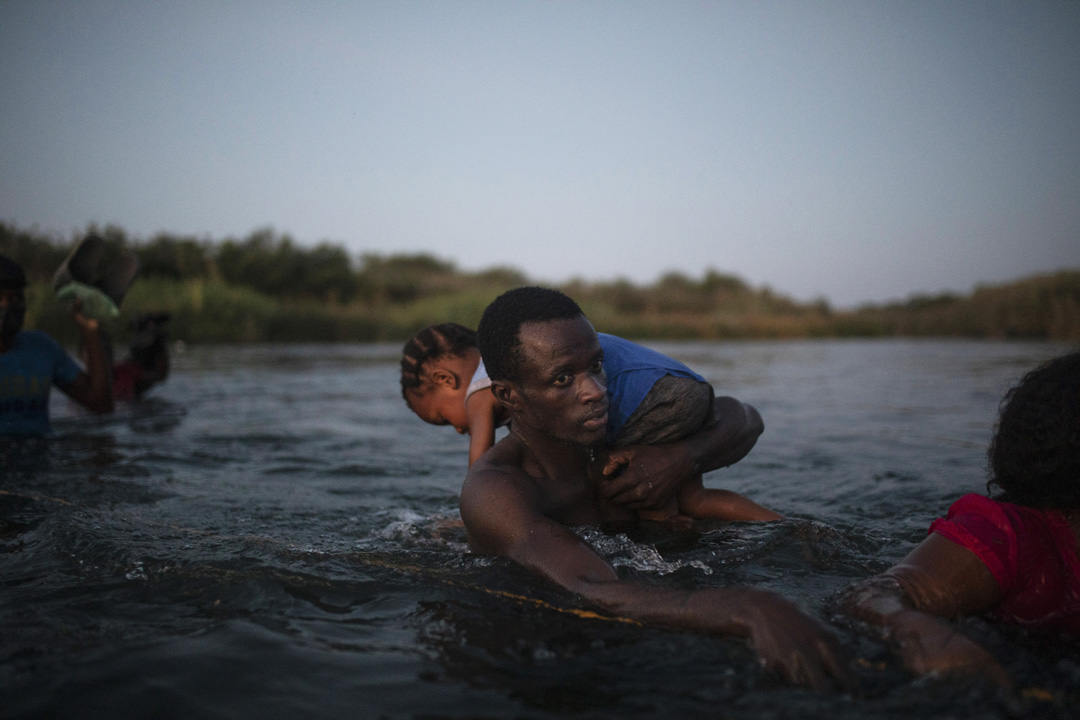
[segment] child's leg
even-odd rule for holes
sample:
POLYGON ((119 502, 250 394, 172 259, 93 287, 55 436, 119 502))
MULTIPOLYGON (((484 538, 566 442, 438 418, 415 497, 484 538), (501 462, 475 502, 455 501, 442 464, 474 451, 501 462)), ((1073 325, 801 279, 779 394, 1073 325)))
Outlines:
MULTIPOLYGON (((638 444, 647 445, 669 443, 686 437, 712 421, 713 391, 709 384, 686 378, 667 376, 658 381, 628 420, 614 444, 615 448, 638 444)), ((671 523, 673 517, 740 521, 762 521, 779 519, 780 515, 730 491, 705 489, 699 476, 686 482, 676 493, 674 506, 670 501, 662 508, 638 511, 640 519, 671 523)))
MULTIPOLYGON (((646 397, 630 416, 611 447, 619 448, 635 445, 648 445, 669 443, 683 438, 700 428, 711 416, 713 390, 709 384, 689 378, 666 376, 657 381, 646 397)), ((653 522, 663 523, 678 529, 690 529, 693 524, 692 519, 681 513, 675 496, 659 507, 638 510, 634 513, 638 519, 653 522)))
POLYGON ((674 527, 689 529, 693 524, 691 518, 684 514, 680 514, 680 509, 675 497, 673 497, 663 506, 658 508, 642 509, 637 511, 637 515, 640 520, 662 523, 670 525, 674 527))
POLYGON ((685 483, 677 492, 678 512, 696 519, 714 519, 732 521, 768 521, 781 519, 782 516, 738 494, 728 490, 704 488, 701 475, 685 483))

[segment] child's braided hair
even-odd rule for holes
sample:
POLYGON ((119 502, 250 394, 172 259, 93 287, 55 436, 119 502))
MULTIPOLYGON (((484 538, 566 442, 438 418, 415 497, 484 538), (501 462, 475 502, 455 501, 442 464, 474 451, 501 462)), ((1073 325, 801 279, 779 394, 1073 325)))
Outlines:
POLYGON ((455 323, 443 323, 427 327, 419 331, 404 344, 401 365, 401 381, 402 395, 407 399, 407 392, 421 387, 423 383, 422 372, 425 363, 446 356, 460 356, 470 349, 478 347, 477 335, 475 331, 455 323))

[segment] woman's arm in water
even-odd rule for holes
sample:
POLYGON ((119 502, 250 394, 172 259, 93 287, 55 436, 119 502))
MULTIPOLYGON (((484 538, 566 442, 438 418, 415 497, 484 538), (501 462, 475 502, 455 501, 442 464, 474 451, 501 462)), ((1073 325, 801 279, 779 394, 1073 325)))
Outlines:
POLYGON ((984 612, 1000 602, 1002 594, 992 574, 972 552, 936 533, 931 533, 926 539, 894 567, 847 590, 842 600, 844 610, 855 618, 882 629, 887 640, 894 645, 908 670, 917 674, 958 671, 982 673, 1004 685, 1011 684, 1007 675, 996 659, 982 647, 959 632, 948 620, 984 612))

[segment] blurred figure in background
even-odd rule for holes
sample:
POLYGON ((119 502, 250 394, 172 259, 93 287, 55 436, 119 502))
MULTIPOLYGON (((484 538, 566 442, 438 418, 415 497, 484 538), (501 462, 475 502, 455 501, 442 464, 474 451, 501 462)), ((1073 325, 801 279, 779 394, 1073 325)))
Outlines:
MULTIPOLYGON (((70 253, 53 274, 53 287, 60 301, 81 300, 85 312, 102 322, 119 317, 121 303, 140 271, 140 262, 134 253, 91 233, 75 244, 70 253)), ((115 364, 111 341, 105 329, 99 329, 108 365, 113 368, 113 388, 115 399, 125 401, 135 400, 155 384, 164 380, 170 371, 165 326, 169 319, 169 313, 155 312, 140 315, 130 324, 134 334, 129 347, 129 356, 115 364)), ((79 356, 86 363, 85 346, 80 345, 79 356)))
POLYGON ((129 345, 129 355, 122 361, 113 365, 113 382, 115 399, 123 401, 130 401, 138 398, 156 384, 166 379, 170 369, 166 326, 171 316, 164 312, 142 314, 133 321, 132 328, 135 333, 129 345))
POLYGON ((81 342, 86 350, 86 370, 82 369, 55 340, 43 332, 23 330, 26 308, 25 297, 26 277, 20 265, 7 257, 0 256, 0 434, 21 435, 41 435, 51 431, 48 412, 50 391, 53 385, 91 411, 101 413, 112 411, 114 407, 112 375, 97 320, 82 314, 82 302, 77 298, 72 307, 72 317, 80 332, 81 342))

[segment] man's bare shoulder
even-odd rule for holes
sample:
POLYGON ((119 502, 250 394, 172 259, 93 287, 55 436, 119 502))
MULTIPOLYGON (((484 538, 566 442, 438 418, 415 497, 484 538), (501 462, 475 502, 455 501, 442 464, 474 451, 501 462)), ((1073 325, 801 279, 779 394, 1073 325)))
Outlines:
POLYGON ((539 493, 534 481, 522 470, 520 462, 521 454, 516 442, 508 437, 497 443, 471 466, 461 491, 459 508, 471 546, 476 551, 507 555, 523 531, 533 522, 542 517, 539 511, 539 493))
POLYGON ((515 438, 509 436, 499 441, 470 467, 462 491, 462 498, 464 502, 466 495, 479 491, 486 493, 501 489, 505 492, 535 490, 535 484, 529 476, 522 468, 523 448, 515 438))

